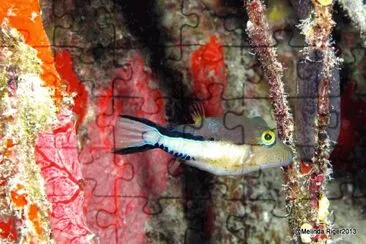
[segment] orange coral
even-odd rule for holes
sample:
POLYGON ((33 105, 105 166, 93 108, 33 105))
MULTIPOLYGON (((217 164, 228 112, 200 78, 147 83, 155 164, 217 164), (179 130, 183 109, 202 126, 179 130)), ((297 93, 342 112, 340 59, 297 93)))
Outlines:
POLYGON ((31 221, 35 230, 37 234, 37 235, 41 236, 43 234, 43 230, 42 230, 39 218, 39 213, 38 208, 36 204, 31 204, 29 207, 28 213, 28 217, 30 221, 31 221))
POLYGON ((75 93, 78 95, 74 99, 74 104, 72 109, 74 113, 78 116, 76 123, 76 132, 77 132, 87 112, 87 108, 88 94, 84 84, 80 82, 79 78, 73 68, 71 52, 67 51, 58 51, 55 55, 55 61, 57 70, 68 86, 66 91, 70 93, 75 93))
POLYGON ((11 191, 10 193, 11 199, 16 206, 19 207, 24 207, 27 203, 26 195, 25 194, 21 194, 18 192, 25 188, 23 186, 19 184, 16 187, 16 189, 11 191))
POLYGON ((312 168, 310 164, 302 161, 300 163, 300 170, 301 174, 307 174, 311 172, 312 168))
POLYGON ((9 148, 13 147, 15 145, 12 139, 7 139, 6 142, 6 147, 9 148))
POLYGON ((219 39, 215 35, 211 35, 207 43, 191 53, 191 71, 193 82, 193 86, 192 88, 195 94, 201 99, 205 100, 203 103, 205 111, 205 115, 209 117, 212 116, 217 116, 223 113, 223 109, 221 103, 221 98, 223 91, 227 84, 227 74, 225 68, 223 47, 219 39))
POLYGON ((43 27, 40 11, 39 0, 2 0, 0 7, 0 22, 3 22, 4 18, 8 18, 10 26, 17 29, 21 33, 23 34, 26 43, 38 51, 38 57, 42 62, 42 71, 41 77, 45 84, 54 90, 54 97, 56 105, 60 104, 61 100, 61 91, 60 87, 61 81, 56 72, 56 71, 53 59, 53 54, 46 34, 43 27))

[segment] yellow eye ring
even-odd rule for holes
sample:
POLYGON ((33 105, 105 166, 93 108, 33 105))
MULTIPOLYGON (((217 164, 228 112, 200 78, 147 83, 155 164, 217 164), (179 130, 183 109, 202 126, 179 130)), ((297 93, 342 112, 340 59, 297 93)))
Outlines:
POLYGON ((263 132, 261 136, 261 140, 264 145, 269 146, 273 145, 275 142, 276 141, 275 134, 272 130, 267 130, 263 131, 263 132))

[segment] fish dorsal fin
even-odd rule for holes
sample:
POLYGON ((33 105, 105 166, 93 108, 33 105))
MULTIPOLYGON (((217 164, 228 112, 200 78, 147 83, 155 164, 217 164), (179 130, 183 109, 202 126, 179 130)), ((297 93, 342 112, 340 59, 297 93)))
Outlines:
POLYGON ((193 121, 193 127, 198 128, 202 127, 204 120, 205 116, 205 112, 204 109, 203 104, 199 102, 194 102, 190 107, 190 111, 191 117, 193 121))

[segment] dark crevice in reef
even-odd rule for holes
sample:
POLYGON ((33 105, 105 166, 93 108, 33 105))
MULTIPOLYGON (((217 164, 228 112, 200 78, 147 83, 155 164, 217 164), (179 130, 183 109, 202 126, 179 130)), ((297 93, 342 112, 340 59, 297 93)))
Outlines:
MULTIPOLYGON (((117 2, 117 7, 121 9, 121 13, 125 22, 125 26, 129 29, 130 33, 137 39, 145 52, 146 56, 150 58, 150 65, 153 71, 157 76, 159 81, 159 85, 167 97, 167 114, 170 120, 175 123, 186 123, 189 116, 189 109, 193 99, 191 92, 183 83, 181 73, 173 68, 165 61, 167 56, 164 45, 169 39, 168 35, 163 29, 160 24, 161 23, 156 0, 134 1, 129 1, 121 0, 117 2)), ((202 182, 211 182, 212 178, 210 174, 185 166, 182 182, 185 187, 186 198, 190 199, 189 202, 190 207, 186 209, 186 216, 188 223, 188 229, 185 238, 186 243, 207 243, 209 236, 208 234, 203 235, 194 233, 205 233, 205 228, 207 216, 207 207, 209 200, 202 199, 202 195, 208 192, 207 185, 202 182), (188 230, 194 230, 193 232, 188 230)))
POLYGON ((117 5, 121 10, 125 25, 133 36, 138 39, 138 41, 149 58, 151 68, 158 77, 159 85, 167 98, 167 114, 171 122, 186 122, 184 116, 181 114, 189 114, 189 109, 192 99, 192 95, 189 89, 183 82, 183 78, 181 73, 170 66, 166 60, 167 57, 165 43, 169 40, 169 36, 166 31, 165 32, 161 26, 161 21, 160 12, 157 6, 157 0, 133 1, 117 1, 117 5))

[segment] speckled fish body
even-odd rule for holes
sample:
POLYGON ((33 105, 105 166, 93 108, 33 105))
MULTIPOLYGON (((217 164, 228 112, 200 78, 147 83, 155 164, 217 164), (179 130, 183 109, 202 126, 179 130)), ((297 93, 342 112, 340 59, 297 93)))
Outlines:
POLYGON ((198 129, 191 126, 179 126, 174 129, 167 129, 148 120, 129 116, 121 116, 116 125, 118 138, 116 142, 117 149, 116 153, 122 154, 138 152, 155 148, 159 148, 169 153, 177 158, 184 159, 186 164, 217 175, 240 175, 260 169, 283 166, 291 163, 293 157, 290 149, 279 140, 272 139, 271 145, 265 145, 260 140, 264 131, 269 131, 268 127, 263 120, 257 119, 244 121, 246 125, 241 127, 243 132, 242 134, 228 129, 221 124, 224 118, 210 119, 205 119, 198 129), (243 137, 243 133, 247 135, 243 137))
POLYGON ((210 118, 203 118, 199 125, 181 125, 175 126, 176 130, 195 135, 199 135, 203 137, 208 140, 222 141, 226 141, 231 142, 237 144, 258 144, 260 132, 264 131, 269 128, 266 122, 260 117, 249 118, 243 115, 239 115, 231 112, 227 112, 227 113, 220 117, 210 118))

